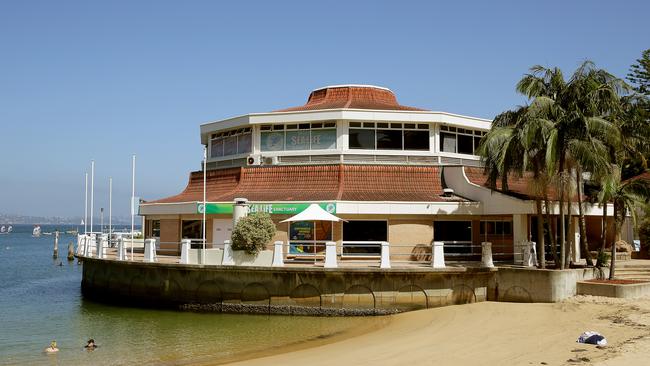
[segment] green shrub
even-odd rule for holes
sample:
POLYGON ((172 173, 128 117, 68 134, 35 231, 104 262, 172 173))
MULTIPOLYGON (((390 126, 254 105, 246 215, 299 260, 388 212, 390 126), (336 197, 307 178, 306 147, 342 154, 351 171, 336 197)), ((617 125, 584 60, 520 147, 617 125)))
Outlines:
POLYGON ((599 252, 597 258, 597 266, 600 267, 606 267, 609 265, 610 255, 607 251, 602 251, 604 252, 599 252))
POLYGON ((265 248, 268 242, 272 239, 276 232, 276 228, 269 214, 261 212, 251 214, 239 220, 234 228, 231 236, 232 246, 233 250, 242 250, 250 254, 256 254, 265 248))

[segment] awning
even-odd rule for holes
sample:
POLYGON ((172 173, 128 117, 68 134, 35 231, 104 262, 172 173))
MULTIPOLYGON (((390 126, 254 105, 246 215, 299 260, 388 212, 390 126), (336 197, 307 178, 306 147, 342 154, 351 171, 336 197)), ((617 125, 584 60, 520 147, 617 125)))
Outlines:
POLYGON ((328 212, 322 208, 317 204, 312 203, 308 208, 297 214, 287 219, 280 221, 283 222, 310 221, 329 221, 334 222, 345 221, 328 212))

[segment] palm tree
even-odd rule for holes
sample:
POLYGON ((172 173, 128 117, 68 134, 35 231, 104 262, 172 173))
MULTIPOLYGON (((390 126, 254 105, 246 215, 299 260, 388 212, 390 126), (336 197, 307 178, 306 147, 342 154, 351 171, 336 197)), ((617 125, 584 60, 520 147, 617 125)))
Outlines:
POLYGON ((607 192, 607 194, 613 203, 614 209, 614 221, 615 239, 611 249, 611 258, 609 279, 612 280, 615 276, 616 250, 616 242, 620 241, 621 237, 621 230, 623 222, 629 212, 635 225, 637 218, 637 206, 647 201, 650 194, 650 188, 645 180, 631 180, 621 181, 621 169, 615 166, 611 174, 603 183, 603 192, 607 192))
POLYGON ((482 140, 477 153, 483 157, 484 171, 487 177, 487 183, 490 188, 496 189, 498 181, 501 181, 501 187, 503 191, 508 192, 508 177, 512 174, 522 177, 526 170, 532 170, 536 191, 535 199, 538 218, 537 223, 538 235, 537 242, 539 262, 542 268, 546 268, 543 223, 542 198, 547 186, 545 173, 542 169, 543 165, 543 148, 543 138, 536 139, 529 133, 532 129, 527 125, 535 121, 529 118, 528 107, 520 107, 514 110, 505 112, 495 117, 492 128, 482 140), (534 141, 539 146, 533 146, 534 141))
MULTIPOLYGON (((612 245, 612 253, 610 273, 610 278, 614 278, 616 242, 620 240, 620 226, 628 210, 632 214, 632 218, 636 221, 636 211, 632 209, 633 204, 644 195, 646 201, 648 196, 647 181, 630 181, 622 182, 622 171, 621 166, 628 165, 632 161, 637 161, 643 168, 647 168, 647 162, 645 156, 650 148, 650 143, 647 138, 650 134, 650 126, 648 125, 647 112, 644 107, 644 98, 635 93, 621 98, 618 108, 614 110, 611 116, 619 132, 617 139, 613 139, 607 142, 608 154, 611 165, 609 172, 601 176, 602 183, 598 198, 603 208, 601 242, 600 253, 604 252, 606 247, 607 227, 607 202, 613 202, 613 208, 615 239, 612 245)), ((623 84, 624 89, 629 88, 623 84)))
POLYGON ((617 135, 612 123, 602 117, 612 113, 618 105, 620 86, 625 83, 603 70, 597 69, 588 60, 579 67, 568 81, 566 82, 560 69, 535 66, 531 69, 531 73, 525 76, 517 85, 517 90, 532 100, 531 111, 535 117, 544 122, 538 124, 546 129, 547 138, 546 159, 546 170, 551 174, 556 174, 558 178, 557 189, 558 193, 559 219, 560 268, 566 268, 566 245, 565 200, 570 176, 569 163, 574 161, 582 165, 586 162, 592 162, 599 166, 603 164, 600 152, 594 149, 604 146, 599 142, 600 138, 617 135))
POLYGON ((566 113, 560 101, 567 88, 567 84, 561 70, 557 68, 550 69, 538 65, 531 68, 531 73, 524 76, 517 85, 517 90, 524 95, 533 100, 531 111, 536 119, 546 122, 542 125, 551 127, 547 135, 546 162, 547 171, 556 172, 555 163, 559 163, 557 168, 559 197, 558 198, 560 222, 559 228, 560 232, 559 240, 560 244, 560 268, 565 269, 565 257, 566 249, 565 244, 564 191, 566 152, 565 138, 567 134, 566 113))

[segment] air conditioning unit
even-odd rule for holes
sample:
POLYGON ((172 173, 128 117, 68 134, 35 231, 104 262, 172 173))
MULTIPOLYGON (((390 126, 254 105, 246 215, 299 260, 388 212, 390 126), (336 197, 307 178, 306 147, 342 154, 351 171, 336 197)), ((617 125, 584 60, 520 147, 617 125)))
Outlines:
POLYGON ((254 166, 259 165, 261 164, 260 157, 259 155, 249 155, 246 161, 248 166, 254 166))
POLYGON ((279 161, 279 160, 277 156, 274 156, 270 157, 262 157, 262 164, 265 165, 277 165, 279 161))

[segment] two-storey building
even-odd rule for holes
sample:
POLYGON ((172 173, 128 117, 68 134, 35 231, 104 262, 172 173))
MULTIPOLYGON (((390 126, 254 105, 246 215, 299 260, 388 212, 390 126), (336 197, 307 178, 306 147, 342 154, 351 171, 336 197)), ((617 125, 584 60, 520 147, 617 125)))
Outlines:
MULTIPOLYGON (((380 249, 379 242, 387 241, 391 247, 391 256, 397 260, 416 260, 429 254, 432 241, 444 241, 447 259, 480 259, 481 242, 492 242, 495 259, 511 259, 517 255, 517 244, 536 237, 535 208, 527 179, 513 179, 508 194, 488 189, 476 149, 491 125, 490 120, 400 105, 390 89, 366 85, 336 85, 313 90, 305 105, 266 113, 253 113, 201 125, 201 143, 208 147, 206 195, 207 242, 218 245, 229 238, 232 227, 232 203, 235 198, 248 198, 252 212, 262 210, 270 213, 277 225, 276 239, 287 243, 288 256, 304 256, 321 252, 325 241, 337 241, 341 259, 378 256, 380 249), (340 223, 316 222, 279 223, 306 208, 311 202, 348 221, 340 223)), ((181 238, 202 239, 203 171, 191 172, 187 187, 178 195, 141 204, 140 213, 146 217, 146 235, 160 239, 162 249, 176 251, 181 238)), ((589 205, 587 209, 590 240, 596 242, 600 231, 600 208, 589 205)))

